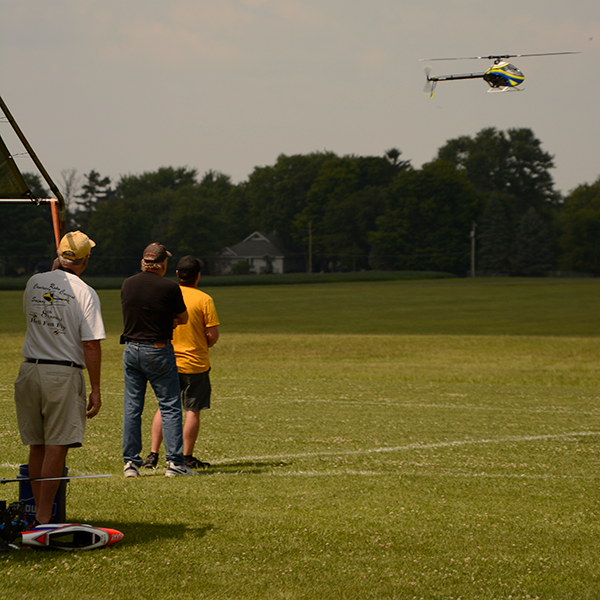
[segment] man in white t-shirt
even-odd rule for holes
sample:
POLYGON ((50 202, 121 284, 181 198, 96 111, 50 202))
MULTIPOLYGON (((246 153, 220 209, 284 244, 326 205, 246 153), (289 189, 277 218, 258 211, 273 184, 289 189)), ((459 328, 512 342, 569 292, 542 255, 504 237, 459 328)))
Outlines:
MULTIPOLYGON (((27 319, 27 330, 22 350, 24 359, 15 383, 15 399, 18 423, 23 443, 30 446, 29 463, 29 475, 32 479, 58 477, 62 476, 68 448, 82 446, 86 418, 92 418, 99 412, 101 405, 100 381, 101 355, 100 341, 106 338, 98 296, 95 291, 81 280, 80 276, 88 264, 90 252, 95 243, 79 230, 64 235, 57 251, 58 257, 55 270, 32 276, 27 284, 23 300, 23 309, 27 319), (91 390, 87 399, 83 368, 88 368, 91 390)), ((31 481, 36 507, 36 520, 42 524, 50 522, 59 481, 31 481)))

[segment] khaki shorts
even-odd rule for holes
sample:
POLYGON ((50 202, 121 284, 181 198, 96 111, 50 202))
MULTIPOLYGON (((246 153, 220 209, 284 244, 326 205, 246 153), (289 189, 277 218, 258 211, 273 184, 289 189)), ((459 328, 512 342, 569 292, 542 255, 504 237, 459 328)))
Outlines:
POLYGON ((22 441, 26 445, 59 445, 77 447, 82 445, 84 435, 86 418, 86 393, 85 380, 82 370, 75 367, 29 363, 22 363, 15 385, 15 398, 17 418, 22 441))

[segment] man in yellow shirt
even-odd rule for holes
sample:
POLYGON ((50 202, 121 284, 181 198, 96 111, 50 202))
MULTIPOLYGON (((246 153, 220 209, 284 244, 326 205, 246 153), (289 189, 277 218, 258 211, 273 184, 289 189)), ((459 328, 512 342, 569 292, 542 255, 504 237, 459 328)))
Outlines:
MULTIPOLYGON (((195 257, 188 255, 179 260, 176 271, 189 318, 186 324, 177 326, 174 330, 172 343, 174 348, 181 390, 182 402, 186 417, 183 429, 184 455, 185 467, 196 469, 210 467, 209 463, 199 461, 192 455, 200 427, 200 411, 210 409, 211 386, 209 376, 210 367, 209 350, 217 341, 219 337, 218 327, 219 323, 218 317, 212 298, 197 288, 203 263, 195 257)), ((159 409, 155 415, 152 426, 152 435, 151 452, 143 463, 143 467, 152 468, 157 466, 159 449, 162 442, 162 421, 159 409)))

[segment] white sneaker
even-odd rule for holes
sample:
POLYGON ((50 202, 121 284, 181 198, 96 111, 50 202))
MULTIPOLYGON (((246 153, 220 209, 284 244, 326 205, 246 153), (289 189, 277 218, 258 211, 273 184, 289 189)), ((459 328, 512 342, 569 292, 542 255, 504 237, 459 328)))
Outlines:
POLYGON ((200 474, 184 465, 177 465, 171 461, 167 461, 167 469, 165 475, 167 477, 174 477, 182 475, 198 475, 200 474))
POLYGON ((135 463, 134 464, 131 460, 125 464, 124 469, 124 476, 127 477, 139 477, 139 470, 135 463))

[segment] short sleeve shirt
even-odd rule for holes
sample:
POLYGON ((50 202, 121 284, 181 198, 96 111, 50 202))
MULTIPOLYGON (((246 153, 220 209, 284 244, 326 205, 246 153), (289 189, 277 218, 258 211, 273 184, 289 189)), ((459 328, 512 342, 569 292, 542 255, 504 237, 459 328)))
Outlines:
POLYGON ((100 302, 97 293, 76 275, 62 270, 56 270, 34 275, 29 279, 23 298, 23 309, 28 321, 25 339, 22 349, 23 356, 27 358, 70 361, 85 366, 82 341, 102 340, 106 337, 102 318, 100 302))
POLYGON ((178 284, 155 273, 149 272, 143 272, 124 280, 121 291, 121 300, 124 325, 123 335, 126 340, 142 343, 153 343, 158 341, 171 340, 173 336, 173 317, 186 311, 186 307, 180 288, 178 284))
POLYGON ((195 288, 187 286, 181 286, 185 303, 188 309, 188 323, 180 325, 174 330, 173 343, 176 359, 178 372, 188 374, 201 373, 210 370, 209 352, 206 334, 206 328, 220 325, 213 300, 209 295, 195 288))

